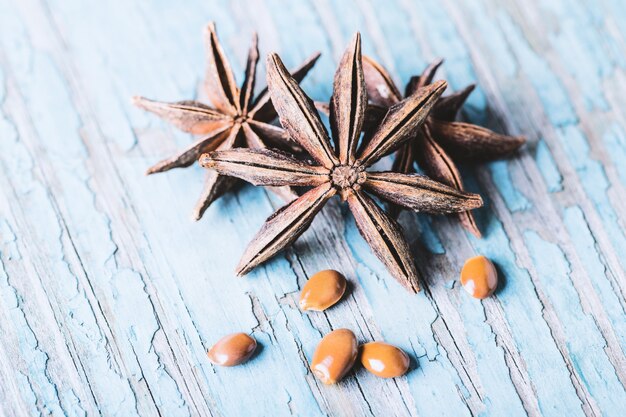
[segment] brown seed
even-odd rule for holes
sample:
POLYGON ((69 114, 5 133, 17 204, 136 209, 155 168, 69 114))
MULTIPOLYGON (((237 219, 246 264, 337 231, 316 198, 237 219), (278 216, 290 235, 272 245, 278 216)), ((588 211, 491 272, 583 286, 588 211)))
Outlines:
POLYGON ((356 338, 353 332, 347 329, 338 329, 327 334, 320 342, 314 354, 311 364, 311 369, 315 376, 319 378, 324 384, 333 384, 340 380, 353 366, 358 354, 358 347, 356 338))
POLYGON ((496 269, 493 263, 487 258, 483 256, 477 256, 467 260, 461 272, 461 283, 466 291, 475 298, 483 299, 493 294, 498 284, 498 278, 496 269))
POLYGON ((322 311, 337 303, 343 295, 346 289, 346 279, 342 274, 334 270, 323 270, 313 275, 304 286, 301 293, 299 304, 302 310, 307 310, 322 311))
POLYGON ((213 364, 223 366, 233 366, 238 365, 248 360, 255 351, 257 344, 256 340, 247 334, 243 333, 235 333, 224 337, 217 342, 208 352, 208 358, 213 364))
POLYGON ((392 345, 382 342, 372 342, 361 345, 360 359, 363 366, 369 371, 375 375, 384 378, 392 378, 404 375, 408 370, 410 362, 408 355, 400 349, 392 345))

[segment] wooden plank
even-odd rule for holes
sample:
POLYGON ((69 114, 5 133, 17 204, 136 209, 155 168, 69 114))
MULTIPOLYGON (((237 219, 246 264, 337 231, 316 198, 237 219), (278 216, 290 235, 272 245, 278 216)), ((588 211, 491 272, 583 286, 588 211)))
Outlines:
MULTIPOLYGON (((59 0, 0 0, 0 317, 0 415, 8 415, 456 415, 619 415, 626 407, 626 320, 626 224, 626 110, 626 11, 618 2, 514 1, 318 1, 314 2, 194 0, 187 3, 59 0), (187 144, 191 138, 131 107, 128 97, 137 94, 168 101, 202 96, 203 56, 201 29, 208 20, 217 20, 219 34, 240 82, 251 31, 259 31, 261 52, 278 51, 293 66, 317 49, 324 55, 302 86, 318 101, 329 98, 336 63, 353 31, 362 30, 364 51, 380 60, 401 84, 438 56, 447 58, 442 73, 455 90, 475 81, 479 87, 464 110, 464 118, 493 128, 529 136, 529 144, 514 159, 462 168, 469 189, 483 194, 488 206, 477 213, 485 238, 477 241, 449 219, 405 213, 400 217, 427 285, 424 292, 412 296, 394 282, 363 241, 345 207, 334 199, 295 246, 244 279, 235 279, 233 269, 249 238, 280 203, 261 189, 246 187, 219 200, 197 224, 188 218, 202 185, 203 173, 199 166, 144 178, 146 167, 187 144), (383 339, 404 348, 412 357, 412 371, 402 378, 381 380, 359 368, 336 386, 322 386, 306 367, 320 337, 340 326, 354 330, 360 342, 383 339), (303 314, 297 307, 298 291, 310 274, 327 267, 342 270, 350 281, 350 295, 339 305, 321 314, 303 314), (463 260, 479 252, 495 260, 505 282, 495 297, 479 302, 468 297, 456 282, 463 260), (250 331, 262 347, 248 365, 230 369, 212 367, 205 350, 224 333, 250 331)), ((257 84, 264 85, 264 64, 257 84)))

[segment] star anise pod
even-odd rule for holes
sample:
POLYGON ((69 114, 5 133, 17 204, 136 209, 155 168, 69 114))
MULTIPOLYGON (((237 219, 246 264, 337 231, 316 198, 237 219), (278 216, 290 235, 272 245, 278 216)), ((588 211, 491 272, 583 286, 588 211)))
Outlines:
MULTIPOLYGON (((281 128, 272 124, 277 116, 266 88, 253 100, 257 64, 259 59, 257 35, 253 34, 253 40, 250 48, 242 87, 238 88, 230 66, 218 39, 214 23, 210 23, 205 30, 207 57, 207 66, 204 87, 206 94, 214 107, 195 101, 183 101, 171 103, 153 101, 142 97, 133 97, 133 103, 137 106, 153 113, 186 132, 202 135, 200 139, 173 157, 165 159, 148 169, 147 175, 181 167, 188 167, 196 161, 202 153, 217 149, 222 150, 243 146, 255 149, 262 149, 268 147, 290 147, 288 134, 281 128)), ((237 180, 212 171, 208 171, 203 193, 193 212, 194 220, 199 220, 210 204, 231 188, 237 180)), ((319 52, 310 57, 297 69, 293 72, 293 77, 299 82, 304 78, 319 57, 319 52)), ((287 186, 271 188, 275 193, 287 201, 291 201, 299 196, 287 186)))
MULTIPOLYGON (((509 136, 498 134, 490 130, 473 124, 455 121, 457 114, 474 87, 470 85, 464 89, 439 99, 425 122, 415 133, 415 138, 406 142, 397 152, 392 169, 397 172, 407 173, 414 172, 413 164, 416 160, 428 176, 459 190, 464 190, 461 177, 454 161, 484 161, 502 157, 513 152, 525 143, 525 138, 520 136, 509 136)), ((395 105, 402 100, 402 96, 386 70, 371 58, 363 56, 363 68, 369 99, 372 105, 368 109, 368 116, 373 126, 384 117, 386 109, 395 105)), ((406 87, 405 95, 409 96, 431 84, 437 70, 442 63, 441 59, 428 66, 421 75, 412 77, 406 87)), ((456 214, 464 227, 477 237, 482 237, 471 211, 465 211, 456 214)), ((395 217, 399 212, 398 205, 389 209, 395 217)))
POLYGON ((359 33, 342 58, 334 79, 334 89, 330 107, 331 128, 336 147, 332 147, 329 136, 312 102, 286 70, 277 54, 268 56, 268 86, 280 121, 291 137, 307 151, 315 162, 310 164, 297 159, 292 155, 267 149, 216 151, 203 155, 200 160, 202 166, 216 170, 223 175, 236 176, 255 185, 268 186, 309 186, 313 188, 269 217, 247 248, 237 268, 237 275, 245 274, 296 240, 308 227, 327 201, 337 193, 348 203, 360 232, 378 257, 397 280, 410 291, 419 292, 417 273, 408 245, 395 221, 384 212, 366 191, 386 200, 414 210, 432 213, 451 213, 482 206, 481 196, 459 191, 421 175, 390 172, 370 172, 365 169, 401 145, 424 120, 447 85, 443 80, 420 90, 393 106, 371 138, 357 149, 367 104, 367 96, 363 75, 359 33))

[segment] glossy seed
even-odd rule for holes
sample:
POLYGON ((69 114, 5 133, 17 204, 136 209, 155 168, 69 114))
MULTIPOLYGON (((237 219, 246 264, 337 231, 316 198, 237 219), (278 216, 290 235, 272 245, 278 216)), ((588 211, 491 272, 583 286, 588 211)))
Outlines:
POLYGON ((360 359, 363 366, 370 372, 377 376, 384 378, 392 378, 404 375, 408 370, 410 362, 408 355, 402 350, 392 345, 382 342, 371 342, 362 345, 360 349, 360 359))
POLYGON ((208 352, 208 358, 213 364, 223 366, 233 366, 238 365, 248 360, 255 351, 257 344, 256 340, 247 334, 243 333, 235 333, 224 337, 217 342, 208 352))
POLYGON ((314 354, 311 364, 311 369, 315 376, 321 380, 324 384, 333 384, 340 380, 353 366, 358 354, 358 347, 356 338, 353 332, 347 329, 338 329, 327 334, 320 342, 314 354))
POLYGON ((461 283, 466 291, 475 298, 483 299, 493 294, 498 285, 498 277, 496 269, 493 263, 487 258, 483 256, 477 256, 467 260, 461 272, 461 283))
POLYGON ((310 278, 304 286, 301 293, 299 304, 302 310, 307 310, 322 311, 337 303, 343 295, 346 289, 346 279, 342 274, 334 270, 324 270, 317 273, 310 278))

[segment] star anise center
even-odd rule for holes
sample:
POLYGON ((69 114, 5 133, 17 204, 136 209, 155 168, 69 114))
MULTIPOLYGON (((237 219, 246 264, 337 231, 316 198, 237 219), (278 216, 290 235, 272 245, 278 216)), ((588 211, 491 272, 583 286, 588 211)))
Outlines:
POLYGON ((337 189, 341 190, 349 188, 360 188, 360 184, 364 182, 366 178, 364 167, 352 165, 339 165, 332 169, 331 174, 331 179, 332 183, 337 189))
POLYGON ((239 113, 233 117, 234 122, 240 124, 246 123, 248 120, 248 115, 245 113, 239 113))

